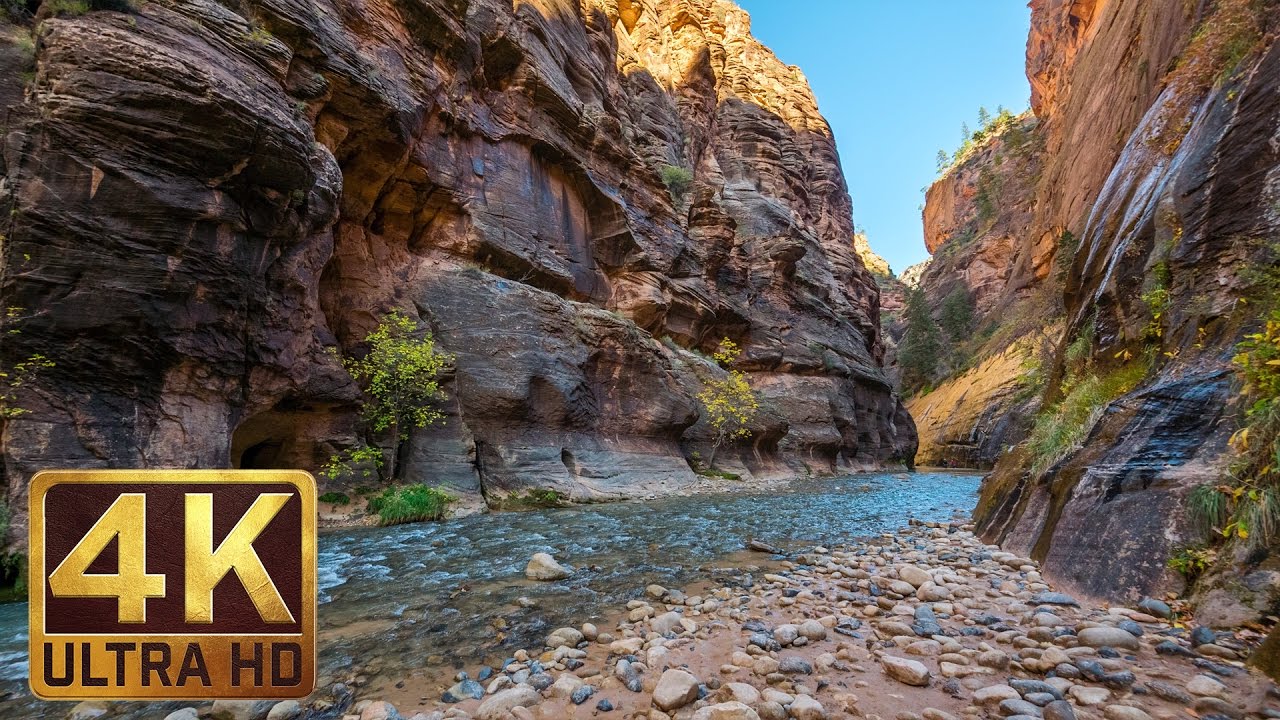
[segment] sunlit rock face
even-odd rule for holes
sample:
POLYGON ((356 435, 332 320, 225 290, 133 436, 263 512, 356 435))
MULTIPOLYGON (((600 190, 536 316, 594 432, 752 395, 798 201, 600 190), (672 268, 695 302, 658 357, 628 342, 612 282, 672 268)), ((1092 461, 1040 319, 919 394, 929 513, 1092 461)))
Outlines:
MULTIPOLYGON (((1230 360, 1235 343, 1258 319, 1258 310, 1246 302, 1260 265, 1267 262, 1266 242, 1280 236, 1280 113, 1280 53, 1264 32, 1242 38, 1242 54, 1228 55, 1195 39, 1205 10, 1172 0, 1155 3, 1119 0, 1110 3, 1034 1, 1027 65, 1045 150, 1036 188, 1036 207, 1021 257, 1053 282, 1050 266, 1060 262, 1061 286, 1053 289, 1064 328, 1048 359, 1047 403, 1063 397, 1068 345, 1087 335, 1089 372, 1104 376, 1150 361, 1138 387, 1100 409, 1082 447, 1039 473, 1025 448, 1004 454, 985 483, 977 516, 984 537, 1043 561, 1047 572, 1061 584, 1098 596, 1125 597, 1176 587, 1180 581, 1164 564, 1175 547, 1200 541, 1185 512, 1185 496, 1196 486, 1222 479, 1228 459, 1226 441, 1240 418, 1230 360), (1072 233, 1079 247, 1055 254, 1064 232, 1072 233)), ((1226 2, 1217 7, 1263 13, 1252 20, 1264 27, 1276 21, 1275 7, 1226 2)), ((1210 17, 1208 27, 1248 27, 1210 17)))
POLYGON ((5 54, 1 96, 10 102, 3 160, 3 306, 15 308, 1 353, 9 366, 40 352, 57 363, 17 393, 25 413, 3 422, 4 478, 13 514, 10 538, 24 535, 25 480, 37 468, 86 466, 315 467, 356 440, 358 390, 328 350, 355 351, 382 314, 398 307, 426 323, 457 361, 447 380, 446 423, 414 434, 407 455, 406 479, 447 484, 472 499, 549 487, 577 498, 620 497, 678 489, 694 480, 686 457, 710 439, 694 396, 711 367, 700 355, 728 336, 745 349, 740 364, 766 399, 749 442, 721 452, 724 463, 750 473, 831 472, 909 461, 915 450, 915 428, 883 374, 877 287, 854 251, 851 206, 832 136, 802 75, 751 38, 747 14, 728 2, 405 0, 214 3, 197 0, 155 0, 134 13, 96 12, 42 22, 31 84, 24 94, 21 54, 5 54), (662 179, 664 166, 686 168, 694 178, 686 194, 673 199, 662 179))

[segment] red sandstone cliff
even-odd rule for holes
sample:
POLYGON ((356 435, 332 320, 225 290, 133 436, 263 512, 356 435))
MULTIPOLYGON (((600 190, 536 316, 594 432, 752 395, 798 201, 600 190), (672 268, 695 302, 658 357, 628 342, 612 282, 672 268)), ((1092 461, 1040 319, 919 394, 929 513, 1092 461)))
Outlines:
MULTIPOLYGON (((1039 296, 1064 328, 1044 357, 1042 398, 1050 418, 1067 414, 1056 403, 1090 377, 1118 392, 1089 413, 1080 442, 1048 457, 1026 446, 1002 455, 983 489, 977 516, 984 537, 1040 560, 1054 580, 1085 593, 1109 596, 1138 595, 1177 586, 1179 579, 1164 566, 1176 546, 1200 541, 1185 513, 1185 496, 1195 487, 1222 478, 1228 458, 1226 440, 1239 419, 1229 361, 1237 341, 1257 320, 1257 310, 1241 299, 1251 297, 1258 264, 1272 262, 1264 246, 1280 236, 1277 179, 1280 175, 1280 50, 1274 43, 1278 12, 1275 3, 1112 0, 1108 2, 1034 1, 1027 61, 1043 150, 1037 175, 1028 177, 1020 192, 1034 196, 1025 232, 1012 235, 1007 274, 990 295, 1013 308, 1039 296)), ((1280 594, 1280 576, 1259 567, 1244 567, 1246 593, 1201 605, 1205 621, 1269 611, 1280 594)), ((955 215, 945 179, 930 192, 934 227, 955 215)), ((957 281, 970 269, 968 265, 942 274, 931 267, 926 279, 957 281)))
POLYGON ((0 188, 6 219, 0 262, 0 303, 14 310, 0 356, 10 366, 39 352, 57 364, 16 394, 25 413, 2 422, 3 478, 14 518, 10 539, 22 538, 26 478, 38 468, 88 466, 316 466, 354 440, 356 387, 327 349, 353 350, 382 313, 397 307, 428 323, 458 363, 448 381, 447 423, 414 435, 406 479, 445 484, 472 497, 546 487, 576 498, 619 497, 677 489, 694 479, 685 457, 709 438, 693 395, 705 361, 686 349, 710 349, 725 335, 745 346, 741 364, 766 401, 751 442, 721 457, 753 473, 828 472, 911 460, 915 429, 880 367, 878 290, 854 250, 850 202, 831 133, 800 71, 782 64, 750 35, 747 13, 725 0, 646 1, 326 0, 301 5, 261 0, 231 6, 193 0, 153 0, 129 12, 102 11, 42 19, 25 89, 22 52, 6 54, 0 94, 9 104, 0 188), (688 168, 695 178, 687 197, 671 198, 660 177, 666 165, 688 168))

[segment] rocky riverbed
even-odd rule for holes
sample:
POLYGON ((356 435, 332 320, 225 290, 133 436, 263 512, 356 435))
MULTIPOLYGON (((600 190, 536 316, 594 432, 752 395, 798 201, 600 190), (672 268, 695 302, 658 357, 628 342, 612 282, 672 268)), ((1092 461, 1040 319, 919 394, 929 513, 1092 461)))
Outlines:
POLYGON ((751 587, 709 585, 686 592, 654 585, 626 605, 608 625, 558 628, 540 646, 519 651, 498 666, 476 667, 448 679, 452 684, 442 693, 424 676, 378 688, 357 678, 330 686, 308 704, 226 704, 178 710, 168 720, 207 714, 227 718, 322 718, 369 720, 471 718, 486 720, 612 717, 634 720, 814 720, 855 717, 903 720, 966 718, 1161 720, 1187 716, 1209 718, 1280 717, 1275 685, 1243 663, 1257 634, 1209 631, 1161 600, 1145 599, 1134 607, 1106 607, 1053 591, 1032 561, 981 543, 964 521, 916 524, 849 546, 813 548, 782 560, 774 557, 751 587))

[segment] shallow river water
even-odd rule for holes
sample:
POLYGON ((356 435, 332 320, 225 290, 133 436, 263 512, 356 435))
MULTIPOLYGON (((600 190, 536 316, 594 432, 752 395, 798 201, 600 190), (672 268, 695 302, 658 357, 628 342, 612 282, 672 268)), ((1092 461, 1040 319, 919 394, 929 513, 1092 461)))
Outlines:
MULTIPOLYGON (((484 514, 443 522, 325 532, 319 540, 320 681, 342 680, 356 671, 372 680, 401 677, 423 669, 473 668, 481 662, 495 662, 520 647, 535 648, 550 629, 598 618, 641 594, 648 583, 677 587, 699 580, 747 584, 752 573, 740 563, 745 541, 757 539, 787 551, 823 544, 835 544, 899 528, 910 518, 940 521, 973 509, 980 475, 951 472, 919 472, 908 474, 869 474, 801 481, 763 493, 715 494, 514 513, 484 514), (531 554, 546 551, 577 570, 569 580, 552 583, 530 582, 522 574, 531 554), (532 607, 520 607, 521 596, 532 600, 532 607)), ((0 717, 64 717, 71 704, 37 702, 27 690, 27 605, 0 605, 0 690, 9 696, 0 703, 0 717)), ((157 706, 135 716, 164 718, 157 706)))

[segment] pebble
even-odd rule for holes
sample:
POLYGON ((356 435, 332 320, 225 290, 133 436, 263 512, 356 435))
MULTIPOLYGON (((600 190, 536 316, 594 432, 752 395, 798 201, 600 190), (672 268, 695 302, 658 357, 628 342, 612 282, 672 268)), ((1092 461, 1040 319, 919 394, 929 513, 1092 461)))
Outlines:
POLYGON ((1221 698, 1226 696, 1228 691, 1225 685, 1213 678, 1203 674, 1199 674, 1194 677, 1187 683, 1186 688, 1189 693, 1196 696, 1204 696, 1221 698))
POLYGON ((1111 696, 1111 692, 1105 688, 1100 688, 1081 685, 1075 685, 1070 689, 1068 694, 1075 700, 1077 704, 1084 706, 1092 706, 1101 704, 1107 701, 1111 696))
POLYGON ((999 703, 998 708, 999 713, 1005 717, 1022 715, 1025 716, 1040 717, 1042 713, 1041 709, 1033 704, 1019 698, 1012 698, 1003 700, 999 703))
POLYGON ((594 695, 595 691, 594 687, 590 685, 583 685, 572 691, 570 698, 574 705, 581 705, 594 695))
POLYGON ((506 720, 514 707, 528 707, 538 704, 542 699, 538 691, 528 685, 521 685, 498 692, 486 698, 480 705, 475 714, 476 720, 506 720))
POLYGON ((662 675, 653 693, 653 702, 662 710, 667 711, 674 710, 687 705, 697 699, 699 694, 698 679, 686 671, 679 669, 668 669, 662 675))
POLYGON ((778 671, 785 674, 801 674, 808 675, 813 673, 813 668, 811 664, 800 657, 796 656, 788 656, 783 658, 779 662, 778 671))
MULTIPOLYGON (((763 720, 757 711, 742 703, 734 701, 707 706, 699 709, 691 716, 691 720, 763 720)), ((782 718, 786 717, 784 710, 782 718)), ((650 718, 654 717, 651 713, 650 718)))
POLYGON ((796 720, 827 720, 828 716, 826 711, 821 703, 806 695, 798 695, 788 708, 789 715, 796 720))
POLYGON ((1045 706, 1042 711, 1042 715, 1045 720, 1077 720, 1074 710, 1069 702, 1059 700, 1051 703, 1045 706))
POLYGON ((1183 647, 1173 640, 1165 640, 1157 644, 1154 649, 1157 654, 1164 655, 1188 657, 1197 657, 1197 653, 1183 647))
POLYGON ((1190 634, 1190 641, 1193 648, 1199 647, 1201 645, 1213 643, 1217 641, 1216 633, 1209 628, 1204 626, 1197 626, 1190 634))
POLYGON ((1063 593, 1053 592, 1043 592, 1035 595, 1031 598, 1031 602, 1037 604, 1043 604, 1079 607, 1078 601, 1071 596, 1063 593))
POLYGON ((1107 647, 1139 650, 1139 639, 1132 634, 1118 627, 1093 627, 1081 630, 1077 634, 1077 638, 1082 645, 1096 648, 1107 647))
POLYGON ((1125 705, 1110 705, 1103 709, 1103 714, 1106 720, 1152 720, 1151 716, 1139 708, 1125 705))
POLYGON ((915 588, 919 588, 925 584, 932 581, 932 575, 926 570, 915 565, 903 565, 898 570, 898 574, 900 578, 910 584, 915 588))
POLYGON ((442 697, 443 702, 448 703, 457 703, 469 698, 474 699, 481 699, 484 695, 484 688, 478 683, 472 680, 467 679, 459 682, 447 690, 442 697))
MULTIPOLYGON (((401 720, 402 717, 394 705, 388 702, 382 701, 375 701, 366 706, 359 715, 359 720, 401 720)), ((214 716, 216 719, 217 715, 215 712, 214 716)))
POLYGON ((275 704, 266 715, 266 720, 293 720, 302 714, 302 708, 296 700, 285 700, 275 704))
POLYGON ((575 647, 579 644, 584 641, 584 634, 578 630, 573 628, 565 627, 556 630, 549 634, 545 641, 546 646, 554 649, 562 646, 575 647))
POLYGON ((1147 683, 1146 687, 1150 693, 1162 699, 1181 705, 1190 705, 1193 699, 1191 695, 1176 686, 1166 682, 1160 681, 1152 681, 1147 683))
POLYGON ((927 686, 930 681, 931 673, 925 665, 917 661, 894 657, 886 654, 881 660, 883 666, 887 674, 894 679, 905 684, 915 686, 927 686))
POLYGON ((1141 600, 1138 604, 1137 608, 1143 612, 1158 618, 1167 619, 1171 618, 1173 613, 1169 605, 1159 600, 1148 597, 1141 600))
POLYGON ((1202 697, 1195 700, 1192 706, 1193 710, 1202 717, 1211 716, 1221 716, 1237 720, 1243 717, 1244 713, 1237 707, 1221 699, 1214 697, 1202 697))

